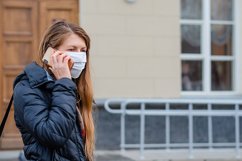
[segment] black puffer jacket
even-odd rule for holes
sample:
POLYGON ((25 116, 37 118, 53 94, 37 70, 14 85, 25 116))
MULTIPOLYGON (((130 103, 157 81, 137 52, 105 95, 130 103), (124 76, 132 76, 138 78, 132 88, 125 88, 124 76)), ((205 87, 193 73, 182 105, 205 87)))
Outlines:
POLYGON ((84 154, 84 144, 81 136, 78 117, 77 118, 76 103, 76 86, 74 82, 68 78, 64 78, 55 81, 48 79, 46 71, 35 63, 32 63, 25 68, 24 72, 17 77, 14 83, 14 115, 17 127, 18 127, 21 133, 24 144, 24 150, 26 158, 32 161, 86 161, 84 154))

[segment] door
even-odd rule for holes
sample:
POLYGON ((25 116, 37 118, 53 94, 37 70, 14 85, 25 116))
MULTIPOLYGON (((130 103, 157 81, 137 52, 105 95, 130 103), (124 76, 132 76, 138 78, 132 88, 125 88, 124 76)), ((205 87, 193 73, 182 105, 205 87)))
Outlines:
POLYGON ((42 17, 38 20, 40 20, 40 35, 42 35, 45 29, 53 22, 58 19, 62 19, 67 20, 71 22, 78 22, 78 1, 76 0, 41 0, 40 3, 40 17, 42 17))
MULTIPOLYGON (((38 48, 41 36, 44 31, 51 23, 57 19, 64 19, 78 24, 78 0, 0 0, 0 70, 0 120, 2 120, 5 111, 12 94, 13 82, 16 76, 24 69, 25 65, 37 58, 38 48)), ((15 125, 13 106, 11 109, 3 134, 2 138, 0 138, 0 149, 17 149, 23 146, 21 137, 15 125)))

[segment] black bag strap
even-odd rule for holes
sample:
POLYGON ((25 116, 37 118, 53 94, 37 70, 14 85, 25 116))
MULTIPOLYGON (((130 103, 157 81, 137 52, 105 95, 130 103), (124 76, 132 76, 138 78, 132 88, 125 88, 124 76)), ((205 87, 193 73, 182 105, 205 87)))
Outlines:
POLYGON ((13 99, 13 95, 12 95, 9 103, 5 114, 1 123, 0 130, 0 138, 2 135, 2 133, 6 122, 10 111, 13 99))

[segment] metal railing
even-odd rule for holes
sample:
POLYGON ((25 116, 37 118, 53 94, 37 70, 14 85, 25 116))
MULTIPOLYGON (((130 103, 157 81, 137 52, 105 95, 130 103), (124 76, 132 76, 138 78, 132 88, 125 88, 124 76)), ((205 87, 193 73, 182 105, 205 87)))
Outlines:
POLYGON ((110 99, 105 101, 104 106, 107 111, 111 113, 117 114, 121 114, 121 142, 120 146, 122 151, 125 151, 126 148, 139 148, 140 152, 140 159, 144 158, 144 152, 145 148, 162 148, 169 149, 173 147, 189 147, 189 158, 193 158, 193 154, 194 148, 204 147, 205 145, 208 149, 212 149, 215 147, 233 147, 236 151, 236 159, 241 158, 240 151, 241 142, 240 141, 240 126, 239 119, 242 114, 242 110, 240 110, 240 105, 242 105, 242 99, 206 99, 183 98, 179 99, 117 99, 110 99), (225 117, 230 116, 235 118, 235 142, 231 143, 213 143, 213 130, 212 117, 214 116, 225 117), (165 116, 165 131, 166 129, 165 144, 145 144, 145 116, 165 116), (171 143, 170 139, 170 116, 188 116, 188 143, 171 143), (140 144, 129 144, 125 142, 125 115, 136 115, 140 116, 140 144), (193 139, 193 116, 206 116, 208 119, 208 142, 204 143, 195 143, 193 139), (214 109, 211 107, 215 105, 233 105, 235 109, 214 109), (187 105, 187 109, 170 109, 171 105, 177 104, 187 105), (164 109, 148 109, 146 104, 151 105, 161 105, 165 107, 164 109), (208 107, 205 109, 193 109, 194 105, 205 105, 208 107), (139 105, 139 109, 129 109, 128 105, 133 104, 139 105), (120 108, 114 108, 110 107, 115 104, 120 104, 120 108))

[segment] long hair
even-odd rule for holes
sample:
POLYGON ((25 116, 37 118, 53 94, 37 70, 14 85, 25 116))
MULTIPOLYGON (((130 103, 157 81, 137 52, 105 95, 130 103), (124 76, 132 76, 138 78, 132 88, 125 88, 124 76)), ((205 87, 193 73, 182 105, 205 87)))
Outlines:
POLYGON ((69 35, 74 33, 84 40, 86 44, 87 50, 86 52, 87 56, 87 60, 85 68, 82 72, 79 78, 76 79, 75 82, 77 86, 78 94, 78 96, 81 100, 77 105, 83 119, 84 126, 85 130, 85 154, 88 160, 91 161, 93 160, 94 142, 94 126, 92 112, 93 94, 90 71, 90 58, 89 54, 90 46, 90 39, 86 32, 78 25, 66 22, 67 21, 57 21, 49 27, 44 35, 40 44, 39 51, 39 60, 37 60, 40 65, 44 66, 43 62, 41 61, 48 47, 51 47, 57 49, 64 41, 69 35))

